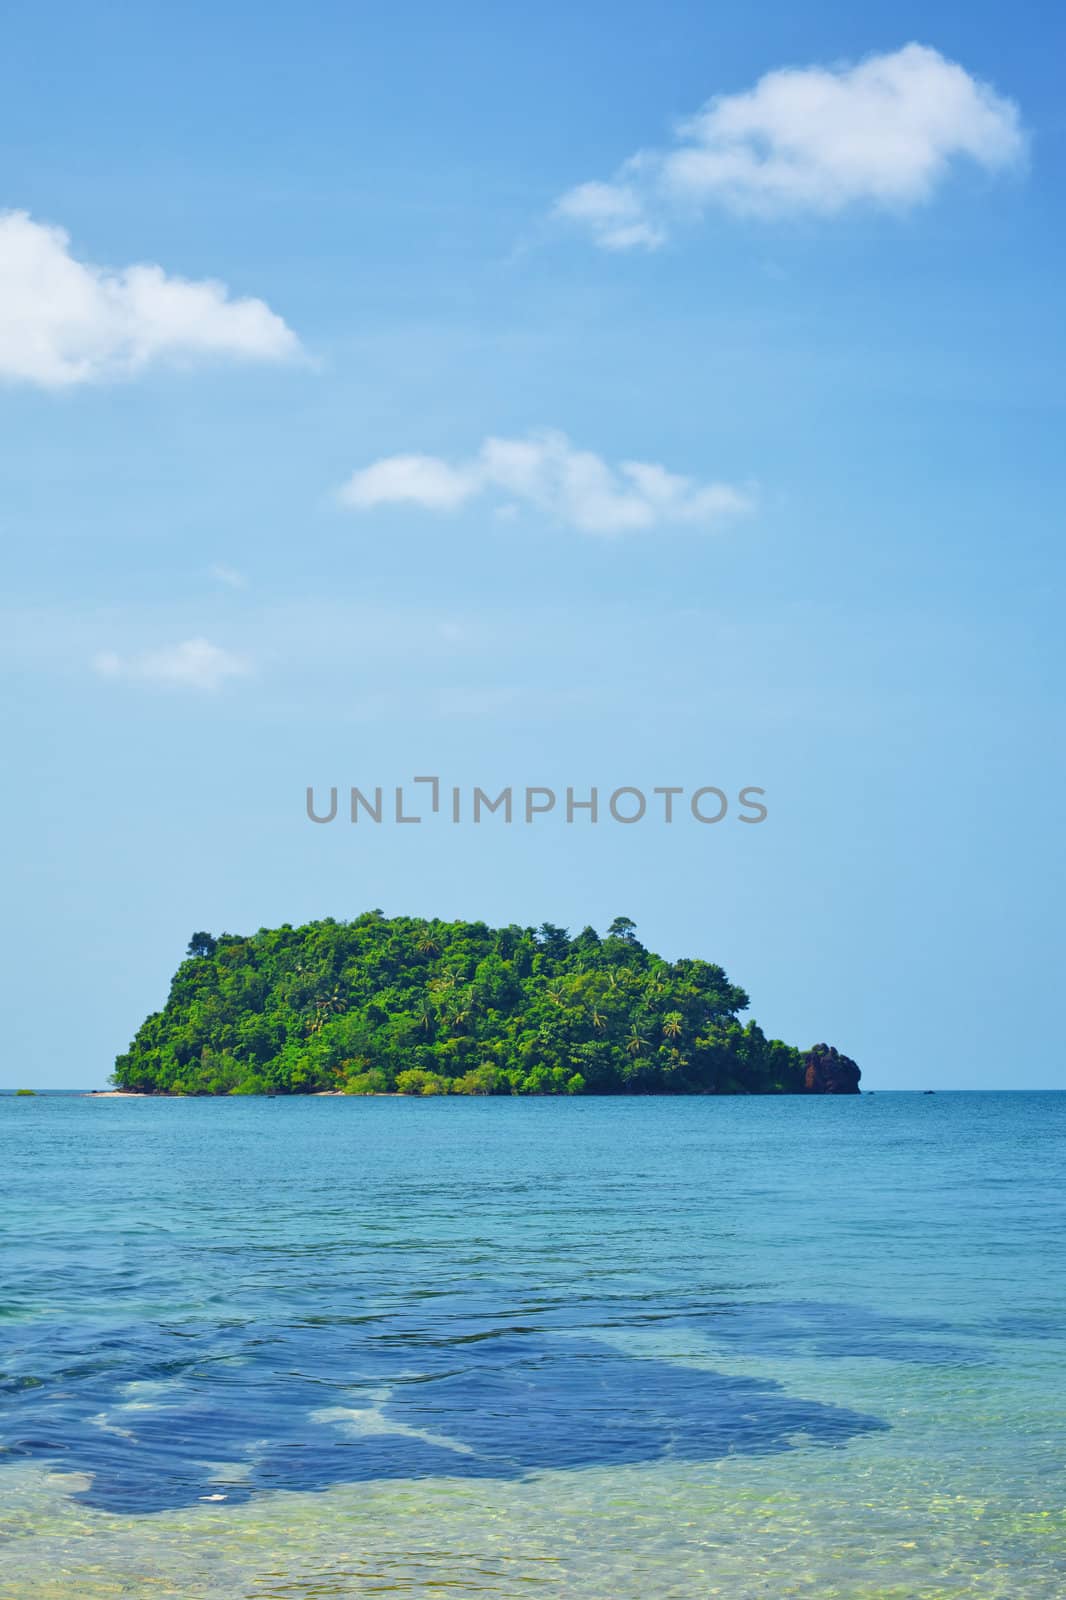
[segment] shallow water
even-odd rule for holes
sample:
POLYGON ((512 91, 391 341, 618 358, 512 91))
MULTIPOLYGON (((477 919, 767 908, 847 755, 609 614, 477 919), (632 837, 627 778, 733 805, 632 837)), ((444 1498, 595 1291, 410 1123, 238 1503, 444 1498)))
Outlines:
POLYGON ((8 1600, 127 1595, 219 1600, 378 1595, 653 1597, 839 1596, 844 1600, 932 1600, 970 1596, 1058 1600, 1066 1589, 1062 1230, 1066 1096, 881 1094, 837 1099, 143 1101, 70 1098, 0 1099, 2 1275, 0 1330, 0 1596, 8 1600))

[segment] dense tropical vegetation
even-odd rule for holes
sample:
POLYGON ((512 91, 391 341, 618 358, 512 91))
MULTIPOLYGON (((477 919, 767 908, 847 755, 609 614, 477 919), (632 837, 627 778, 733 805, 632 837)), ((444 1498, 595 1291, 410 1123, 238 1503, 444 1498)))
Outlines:
MULTIPOLYGON (((165 1010, 147 1017, 126 1054, 117 1057, 114 1082, 123 1089, 180 1094, 306 1093, 330 1089, 355 1094, 787 1093, 830 1088, 816 1056, 767 1038, 757 1024, 739 1022, 749 998, 718 966, 691 958, 669 963, 643 947, 629 918, 617 917, 603 938, 589 926, 574 937, 550 923, 537 928, 391 918, 372 910, 350 922, 324 921, 241 936, 196 933, 174 978, 165 1010)), ((828 1051, 849 1078, 854 1064, 828 1051)))

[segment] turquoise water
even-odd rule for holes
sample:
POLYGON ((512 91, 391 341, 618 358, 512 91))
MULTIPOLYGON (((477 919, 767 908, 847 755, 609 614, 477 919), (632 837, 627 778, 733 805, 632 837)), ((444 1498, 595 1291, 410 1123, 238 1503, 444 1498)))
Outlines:
POLYGON ((0 1597, 21 1600, 129 1595, 221 1600, 373 1595, 695 1597, 1021 1597, 1058 1600, 1066 1590, 1063 1214, 1066 1097, 1052 1094, 881 1094, 839 1099, 283 1100, 0 1099, 3 1274, 0 1301, 0 1597))

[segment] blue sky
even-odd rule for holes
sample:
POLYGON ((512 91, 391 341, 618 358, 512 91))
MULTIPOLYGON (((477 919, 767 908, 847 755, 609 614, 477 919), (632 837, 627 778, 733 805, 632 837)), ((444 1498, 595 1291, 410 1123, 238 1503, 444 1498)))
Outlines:
POLYGON ((803 1045, 826 1037, 859 1060, 869 1087, 1061 1087, 1057 1005, 1062 887, 1061 559, 1065 126, 1058 69, 1066 28, 1047 6, 761 6, 755 15, 688 4, 492 7, 61 6, 8 11, 0 130, 0 527, 4 541, 3 662, 6 1084, 100 1086, 146 1011, 157 1008, 193 928, 236 931, 364 910, 599 927, 625 912, 654 949, 721 960, 768 1031, 803 1045), (312 827, 303 814, 305 786, 391 785, 431 771, 458 785, 765 787, 765 825, 514 826, 312 827), (610 248, 605 214, 655 234, 610 248))

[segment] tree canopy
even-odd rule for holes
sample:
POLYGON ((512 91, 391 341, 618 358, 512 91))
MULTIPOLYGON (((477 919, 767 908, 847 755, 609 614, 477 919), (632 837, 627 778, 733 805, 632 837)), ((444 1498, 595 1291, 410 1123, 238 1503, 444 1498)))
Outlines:
POLYGON ((643 948, 631 919, 616 917, 604 938, 589 926, 573 937, 559 926, 491 928, 481 922, 426 921, 370 911, 351 920, 263 929, 251 936, 194 933, 163 1010, 147 1017, 127 1052, 117 1057, 113 1081, 123 1089, 182 1094, 306 1093, 331 1089, 350 1093, 473 1094, 785 1093, 821 1091, 824 1076, 798 1049, 767 1038, 755 1022, 739 1021, 750 1002, 719 966, 695 958, 669 962, 643 948))

